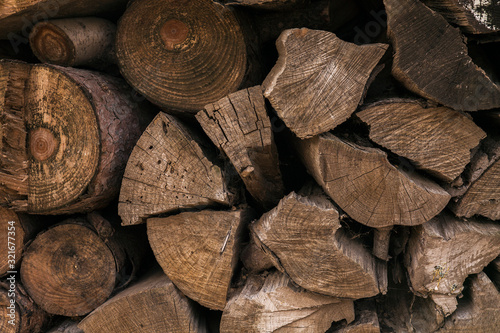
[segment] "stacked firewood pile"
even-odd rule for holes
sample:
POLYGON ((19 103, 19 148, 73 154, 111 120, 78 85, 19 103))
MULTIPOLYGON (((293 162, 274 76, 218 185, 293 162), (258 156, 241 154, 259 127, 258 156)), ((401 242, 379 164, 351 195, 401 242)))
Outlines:
POLYGON ((132 0, 17 0, 0 3, 0 305, 0 332, 497 332, 500 319, 500 5, 495 1, 423 0, 132 0))

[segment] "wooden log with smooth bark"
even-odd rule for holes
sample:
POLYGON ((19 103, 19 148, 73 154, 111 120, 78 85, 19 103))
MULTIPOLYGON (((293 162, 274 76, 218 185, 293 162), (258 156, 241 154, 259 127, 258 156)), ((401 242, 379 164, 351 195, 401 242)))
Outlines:
POLYGON ((352 300, 343 300, 327 296, 315 294, 296 286, 285 274, 274 272, 266 276, 253 276, 249 277, 243 288, 230 299, 223 312, 220 329, 220 333, 239 332, 309 332, 325 332, 331 325, 332 321, 339 321, 344 319, 351 323, 354 319, 354 309, 352 300))
POLYGON ((148 0, 139 0, 130 4, 118 25, 116 51, 121 73, 134 88, 154 103, 165 109, 194 114, 203 108, 206 104, 216 101, 239 88, 245 78, 248 58, 244 34, 233 12, 219 3, 208 0, 179 1, 175 0, 164 1, 148 0))
POLYGON ((284 195, 284 187, 279 167, 278 152, 274 141, 270 119, 267 115, 264 99, 260 85, 233 93, 214 103, 208 105, 195 116, 206 133, 218 148, 224 152, 233 165, 245 184, 248 191, 262 207, 269 209, 275 206, 284 195))
POLYGON ((286 274, 298 285, 308 290, 330 296, 355 299, 374 296, 380 293, 385 293, 387 285, 386 267, 385 263, 379 262, 363 246, 358 240, 351 239, 340 226, 338 209, 323 195, 313 194, 304 197, 293 192, 280 201, 277 207, 265 214, 251 225, 252 234, 256 243, 266 251, 278 269, 286 274))
POLYGON ((410 90, 426 98, 459 111, 469 111, 486 110, 500 107, 500 88, 487 75, 482 69, 475 65, 472 59, 468 56, 467 47, 458 29, 451 26, 440 14, 436 13, 417 0, 384 0, 388 18, 388 35, 395 51, 392 74, 410 90))
POLYGON ((197 306, 180 292, 162 271, 158 269, 150 272, 139 281, 110 299, 87 316, 77 325, 86 333, 113 333, 117 332, 128 333, 135 333, 139 331, 143 333, 169 332, 176 333, 208 333, 205 322, 197 306))
POLYGON ((38 333, 45 332, 45 329, 50 319, 50 315, 43 310, 34 302, 20 283, 16 274, 12 280, 8 279, 0 281, 0 331, 3 333, 38 333))
POLYGON ((498 2, 489 0, 485 1, 444 0, 424 0, 423 2, 432 9, 441 14, 451 23, 459 26, 464 32, 472 34, 486 34, 500 31, 500 6, 498 2))
POLYGON ((442 309, 443 313, 448 314, 452 313, 457 304, 455 298, 463 291, 463 284, 468 275, 478 273, 500 254, 500 225, 490 222, 460 219, 448 213, 444 213, 436 217, 427 223, 414 228, 410 237, 406 254, 406 265, 412 290, 417 295, 426 297, 431 294, 439 296, 432 299, 442 309))
POLYGON ((38 235, 25 251, 20 271, 23 284, 35 302, 48 313, 67 316, 79 316, 87 314, 106 301, 115 288, 121 288, 127 285, 131 280, 140 260, 141 244, 138 238, 129 234, 125 243, 118 232, 106 238, 96 230, 86 218, 74 218, 52 227, 38 235))
POLYGON ((362 146, 327 133, 307 140, 295 140, 299 156, 309 172, 322 187, 327 194, 352 218, 358 222, 368 226, 377 228, 395 225, 418 225, 426 222, 442 211, 450 199, 450 195, 438 185, 416 173, 409 173, 390 164, 386 153, 379 149, 362 146))
POLYGON ((464 292, 465 296, 461 300, 457 309, 450 317, 446 319, 443 327, 436 332, 442 333, 477 332, 496 332, 500 323, 500 293, 493 283, 484 272, 480 273, 471 277, 469 284, 464 292))
POLYGON ((370 127, 370 139, 394 153, 407 159, 418 168, 423 170, 444 181, 451 182, 463 172, 471 157, 471 151, 477 147, 482 139, 486 138, 486 133, 474 123, 470 117, 445 107, 427 107, 415 101, 399 101, 387 100, 368 106, 356 115, 370 127))
POLYGON ((9 79, 0 99, 7 118, 13 120, 1 125, 4 135, 12 135, 12 144, 5 145, 6 157, 0 175, 12 175, 10 181, 2 182, 0 192, 7 192, 6 196, 0 198, 1 203, 19 211, 41 214, 65 214, 90 211, 105 206, 117 196, 126 161, 140 133, 138 117, 139 105, 133 101, 131 91, 121 80, 89 71, 46 65, 27 66, 21 63, 1 62, 3 77, 9 79), (24 79, 16 76, 22 68, 24 79), (11 171, 17 166, 17 173, 11 171), (19 110, 12 114, 12 109, 19 110))
POLYGON ((355 310, 355 320, 349 323, 343 321, 333 325, 333 327, 326 332, 328 333, 381 333, 378 316, 376 310, 376 303, 372 300, 360 300, 354 302, 355 310))
POLYGON ((157 261, 174 284, 189 298, 208 308, 216 310, 223 310, 226 304, 229 288, 238 262, 243 232, 253 216, 252 211, 248 209, 237 209, 229 211, 218 211, 206 210, 198 212, 186 212, 164 218, 152 218, 147 221, 149 241, 157 261))
POLYGON ((264 95, 271 103, 278 115, 291 130, 300 138, 308 138, 321 133, 329 131, 345 121, 356 109, 364 94, 367 82, 373 70, 389 46, 385 44, 377 44, 360 46, 343 41, 334 34, 329 32, 303 28, 284 30, 276 42, 279 55, 277 62, 262 84, 264 91, 264 95))
POLYGON ((29 30, 38 22, 61 17, 90 16, 105 12, 118 11, 124 9, 128 0, 104 0, 97 2, 89 0, 35 0, 9 1, 0 2, 0 39, 8 39, 15 43, 24 43, 28 41, 29 30))
POLYGON ((107 20, 94 17, 61 19, 37 23, 34 27, 30 34, 29 40, 32 51, 41 62, 73 67, 84 65, 103 69, 111 63, 115 62, 114 57, 114 45, 116 30, 116 25, 107 20))
POLYGON ((138 141, 128 161, 121 187, 118 210, 123 225, 129 225, 143 223, 147 218, 162 214, 175 212, 181 209, 191 209, 217 205, 230 206, 235 198, 229 187, 225 171, 216 165, 213 157, 193 130, 184 125, 173 116, 160 112, 147 128, 138 141))

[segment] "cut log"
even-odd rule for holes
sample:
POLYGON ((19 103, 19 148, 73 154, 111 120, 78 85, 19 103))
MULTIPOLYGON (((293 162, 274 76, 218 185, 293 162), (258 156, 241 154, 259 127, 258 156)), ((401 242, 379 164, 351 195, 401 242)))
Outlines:
POLYGON ((79 322, 80 321, 75 321, 71 319, 65 319, 65 320, 57 324, 48 331, 46 332, 49 333, 85 333, 77 326, 79 322))
POLYGON ((243 248, 240 258, 244 266, 248 272, 253 273, 258 273, 263 271, 268 270, 274 267, 274 263, 273 262, 266 253, 264 249, 257 245, 252 238, 249 243, 243 248))
POLYGON ((26 84, 22 76, 7 83, 0 100, 6 113, 4 119, 14 119, 1 127, 5 135, 12 135, 12 142, 3 147, 7 158, 2 165, 1 175, 13 175, 9 182, 2 182, 0 191, 8 194, 1 198, 1 203, 19 211, 41 214, 64 214, 87 211, 106 206, 118 193, 118 187, 126 161, 139 135, 138 107, 123 81, 88 71, 46 65, 26 66, 2 61, 3 77, 17 78, 22 67, 26 84))
POLYGON ((264 96, 268 98, 278 115, 291 130, 300 138, 307 138, 330 130, 342 123, 355 111, 365 91, 367 82, 372 71, 386 51, 388 45, 378 44, 360 46, 343 41, 334 34, 329 32, 303 28, 286 30, 281 34, 276 43, 279 54, 279 58, 276 64, 263 82, 264 96))
POLYGON ((207 104, 216 101, 239 88, 244 78, 247 68, 247 54, 244 35, 241 28, 232 11, 220 4, 209 0, 173 1, 140 0, 130 4, 118 25, 116 51, 121 73, 134 88, 160 107, 195 114, 207 104))
POLYGON ((224 5, 236 5, 250 7, 259 9, 270 10, 278 10, 289 9, 302 4, 307 1, 303 0, 223 0, 224 5))
POLYGON ((0 234, 0 257, 5 259, 0 262, 0 276, 4 275, 9 271, 16 271, 20 263, 25 244, 35 236, 42 226, 37 219, 25 214, 18 214, 11 210, 1 207, 0 208, 0 228, 2 231, 0 234))
POLYGON ((410 90, 426 98, 460 111, 472 111, 492 109, 500 106, 500 88, 488 78, 484 71, 475 65, 467 53, 467 47, 458 29, 449 25, 443 17, 433 11, 417 0, 384 0, 388 17, 388 35, 392 42, 395 52, 392 74, 410 90))
POLYGON ((356 114, 360 119, 370 126, 370 138, 376 143, 409 160, 418 168, 426 171, 438 178, 447 182, 451 182, 460 175, 470 161, 471 151, 478 146, 480 141, 486 137, 486 133, 482 130, 466 115, 445 107, 425 107, 417 102, 401 101, 392 101, 388 100, 373 105, 356 114))
POLYGON ((113 333, 117 332, 128 333, 135 333, 139 331, 143 333, 169 332, 176 333, 207 333, 205 322, 194 303, 185 297, 161 271, 157 271, 147 275, 138 282, 115 296, 95 310, 80 322, 78 326, 86 333, 113 333))
POLYGON ((279 205, 251 225, 252 234, 256 243, 261 247, 265 249, 277 268, 288 275, 296 284, 308 290, 327 295, 338 297, 355 299, 373 296, 386 291, 386 267, 385 263, 378 262, 363 246, 358 240, 350 239, 340 227, 339 213, 332 203, 323 195, 302 196, 293 192, 280 201, 279 205))
POLYGON ((444 327, 437 332, 441 333, 448 332, 450 333, 464 332, 496 332, 500 323, 500 293, 485 273, 481 272, 471 278, 466 295, 460 303, 455 313, 446 319, 444 327))
POLYGON ((12 279, 8 278, 0 282, 0 331, 3 333, 39 333, 44 332, 50 318, 48 314, 39 307, 28 295, 18 279, 18 276, 14 275, 12 279))
POLYGON ((330 326, 333 321, 338 321, 345 319, 349 322, 354 321, 354 309, 352 300, 341 300, 336 298, 315 294, 295 286, 289 278, 278 272, 273 272, 266 277, 260 276, 253 276, 248 279, 241 291, 231 298, 223 312, 220 329, 220 333, 239 332, 253 332, 257 333, 264 332, 325 332, 330 326))
POLYGON ((345 322, 341 322, 333 326, 327 333, 380 333, 379 321, 374 301, 370 300, 361 300, 355 302, 355 320, 348 324, 345 322))
POLYGON ((500 31, 500 25, 498 21, 500 17, 500 6, 498 2, 494 1, 475 1, 453 0, 424 0, 425 4, 442 15, 451 23, 459 26, 464 32, 474 34, 485 34, 500 31))
POLYGON ((194 137, 194 130, 188 128, 175 118, 160 112, 148 127, 139 140, 128 161, 121 187, 118 210, 123 226, 145 222, 146 218, 161 214, 188 208, 198 208, 214 205, 231 205, 235 196, 230 191, 223 172, 220 167, 211 162, 209 153, 204 150, 200 140, 194 137))
POLYGON ((80 316, 88 313, 106 301, 116 287, 124 287, 133 277, 128 275, 135 270, 129 267, 130 264, 137 266, 139 264, 129 262, 137 258, 127 254, 141 248, 137 238, 129 236, 127 244, 122 243, 117 235, 107 238, 102 238, 84 218, 74 218, 53 227, 39 234, 26 250, 21 265, 21 278, 26 289, 35 302, 43 309, 49 313, 67 316, 80 316))
POLYGON ((308 170, 329 196, 352 218, 358 222, 368 226, 377 228, 395 225, 418 225, 426 222, 443 210, 451 196, 435 183, 415 173, 409 173, 390 164, 385 153, 379 149, 361 146, 339 138, 329 133, 306 140, 296 140, 296 145, 301 159, 308 170))
POLYGON ((224 310, 230 285, 239 257, 242 234, 253 215, 249 209, 241 209, 229 211, 216 211, 206 210, 198 212, 186 212, 164 218, 156 218, 148 219, 147 223, 149 240, 157 261, 174 284, 188 297, 208 308, 216 310, 224 310))
POLYGON ((500 224, 458 219, 450 214, 445 213, 438 216, 427 223, 414 228, 410 238, 406 255, 406 266, 412 291, 418 295, 426 297, 430 294, 438 294, 449 297, 433 298, 437 305, 443 307, 445 313, 450 313, 445 309, 456 307, 456 301, 452 299, 462 292, 464 282, 468 275, 478 273, 500 254, 500 224))
POLYGON ((114 62, 114 45, 116 30, 116 26, 111 22, 103 19, 92 17, 85 18, 61 19, 37 23, 30 34, 29 40, 32 51, 41 62, 73 67, 83 65, 87 65, 98 68, 102 68, 114 62))
POLYGON ((248 191, 255 198, 259 204, 268 209, 274 207, 284 195, 284 187, 279 167, 278 154, 274 140, 270 121, 267 115, 264 98, 260 86, 241 90, 207 106, 197 114, 196 118, 203 128, 205 132, 219 149, 223 151, 232 163, 245 184, 248 191))

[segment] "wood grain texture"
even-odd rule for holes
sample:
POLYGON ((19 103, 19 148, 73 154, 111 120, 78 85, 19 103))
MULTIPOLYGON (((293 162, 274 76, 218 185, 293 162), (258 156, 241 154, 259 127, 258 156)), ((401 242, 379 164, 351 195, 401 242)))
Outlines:
POLYGON ((322 187, 327 194, 351 217, 356 221, 371 227, 384 227, 394 225, 418 225, 426 222, 443 210, 451 196, 435 183, 415 173, 409 173, 390 164, 385 153, 379 149, 361 146, 328 133, 306 140, 296 140, 297 149, 300 157, 309 172, 322 187))
POLYGON ((458 29, 449 25, 443 17, 433 11, 417 0, 384 0, 388 17, 388 34, 395 51, 392 74, 410 90, 426 98, 460 111, 472 111, 492 109, 500 106, 500 88, 494 83, 490 79, 483 70, 476 66, 468 55, 466 45, 458 29))
POLYGON ((321 133, 329 131, 345 121, 354 112, 361 100, 370 74, 389 46, 385 44, 377 44, 360 46, 343 41, 334 34, 329 32, 303 28, 284 30, 276 42, 279 57, 277 62, 262 84, 264 91, 264 95, 271 103, 278 115, 291 130, 300 138, 308 138, 321 133))
POLYGON ((259 9, 270 10, 284 10, 292 8, 302 4, 306 1, 304 0, 223 0, 222 2, 226 5, 234 5, 250 7, 259 9))
POLYGON ((220 4, 209 0, 180 1, 176 0, 161 1, 151 0, 132 1, 118 24, 116 51, 121 73, 134 88, 154 103, 165 109, 174 110, 195 114, 207 104, 216 101, 230 93, 236 91, 243 81, 247 67, 247 50, 242 30, 232 11, 220 4))
POLYGON ((377 260, 356 240, 350 239, 340 227, 339 214, 337 210, 329 200, 323 195, 302 196, 293 192, 280 201, 277 207, 265 214, 251 225, 251 229, 254 239, 259 246, 265 249, 277 268, 288 275, 296 283, 307 290, 331 296, 354 299, 373 296, 386 291, 386 266, 377 260))
POLYGON ((246 282, 244 287, 230 299, 223 312, 220 329, 220 333, 239 332, 253 332, 257 333, 268 332, 281 332, 285 333, 310 332, 325 332, 330 326, 332 322, 344 319, 348 322, 354 321, 354 308, 351 300, 342 300, 335 298, 316 294, 295 286, 289 278, 277 271, 266 276, 252 276, 246 282))
POLYGON ((326 333, 381 333, 378 316, 376 310, 376 303, 371 300, 360 300, 355 302, 355 320, 349 323, 343 321, 337 324, 332 326, 326 333))
POLYGON ((239 258, 242 234, 252 216, 251 210, 216 211, 206 210, 198 212, 186 212, 164 218, 152 218, 147 220, 148 237, 157 261, 171 280, 186 296, 211 309, 218 310, 224 310, 231 281, 239 258))
POLYGON ((480 128, 466 115, 445 107, 425 107, 416 102, 402 101, 383 101, 367 108, 356 114, 361 120, 370 126, 370 139, 398 155, 408 159, 418 168, 426 171, 438 178, 447 182, 451 182, 463 172, 471 157, 471 151, 479 145, 480 141, 486 137, 486 133, 480 128))
POLYGON ((113 333, 117 332, 128 333, 135 333, 139 331, 143 333, 169 332, 176 333, 208 333, 204 320, 193 303, 178 290, 161 270, 157 270, 148 274, 135 284, 110 299, 82 320, 78 326, 86 333, 113 333))
POLYGON ((146 218, 163 213, 172 212, 185 208, 196 208, 214 205, 230 205, 235 196, 230 192, 223 172, 220 167, 207 158, 207 154, 203 149, 199 139, 195 138, 194 132, 174 117, 160 112, 147 128, 138 141, 128 161, 122 183, 118 207, 118 212, 122 219, 122 224, 126 225, 142 223, 146 218))
POLYGON ((238 172, 250 194, 264 207, 268 209, 273 208, 284 195, 284 187, 279 167, 278 152, 274 141, 271 124, 266 109, 264 99, 260 85, 251 88, 242 90, 231 94, 216 102, 208 105, 195 116, 205 132, 219 149, 223 151, 238 172))

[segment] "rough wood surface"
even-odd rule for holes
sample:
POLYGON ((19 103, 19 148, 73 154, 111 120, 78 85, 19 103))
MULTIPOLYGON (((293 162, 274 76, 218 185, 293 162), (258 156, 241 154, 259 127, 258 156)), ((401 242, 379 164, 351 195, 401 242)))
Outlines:
POLYGON ((415 173, 409 173, 390 164, 385 153, 379 149, 361 146, 339 138, 329 133, 309 139, 300 141, 296 140, 296 145, 301 159, 308 170, 329 196, 351 217, 358 222, 369 226, 378 228, 394 225, 416 225, 424 223, 442 211, 450 199, 450 195, 435 183, 415 173))
POLYGON ((284 195, 284 187, 279 167, 278 154, 274 141, 271 124, 267 114, 264 99, 260 85, 251 88, 242 90, 231 94, 216 102, 208 105, 196 115, 196 118, 215 145, 225 153, 241 177, 251 195, 264 207, 268 209, 273 208, 284 195))
POLYGON ((90 16, 104 12, 115 10, 122 10, 125 6, 128 0, 104 0, 97 2, 89 0, 14 0, 14 1, 8 0, 0 3, 0 39, 10 39, 16 43, 26 41, 28 36, 28 31, 38 22, 60 17, 90 16))
POLYGON ((437 331, 441 333, 446 332, 452 333, 463 332, 482 332, 486 333, 498 331, 498 326, 500 323, 500 293, 485 273, 481 272, 471 278, 465 297, 461 301, 456 311, 446 320, 443 328, 437 331))
MULTIPOLYGON (((406 265, 412 290, 418 295, 425 296, 432 294, 438 294, 455 297, 462 292, 464 282, 468 275, 478 273, 500 254, 500 225, 492 222, 459 219, 450 214, 445 213, 436 217, 427 223, 413 228, 406 255, 406 265)), ((432 299, 440 306, 440 299, 445 303, 443 308, 453 308, 453 299, 451 306, 446 304, 449 300, 445 298, 437 299, 432 299)))
POLYGON ((257 245, 252 238, 250 241, 243 249, 240 256, 242 263, 246 270, 251 273, 256 273, 273 268, 274 264, 273 262, 266 253, 264 249, 257 245))
POLYGON ((387 262, 390 258, 389 253, 390 242, 390 238, 392 227, 391 225, 390 227, 386 227, 374 229, 373 251, 373 255, 378 258, 387 262))
POLYGON ((83 333, 83 331, 77 327, 79 322, 71 319, 66 319, 61 322, 57 324, 48 331, 46 332, 49 333, 83 333))
POLYGON ((223 310, 225 306, 230 284, 239 258, 241 239, 244 230, 252 217, 251 210, 240 209, 228 211, 216 211, 206 210, 198 212, 186 212, 164 218, 156 218, 148 219, 147 223, 149 240, 157 261, 174 284, 188 297, 206 307, 216 310, 223 310))
POLYGON ((195 114, 207 104, 216 101, 230 93, 236 91, 244 79, 247 67, 247 52, 242 30, 232 11, 220 4, 209 0, 180 1, 176 0, 161 1, 151 0, 139 0, 130 4, 118 25, 116 49, 119 66, 122 74, 132 86, 154 103, 163 108, 177 110, 195 114))
POLYGON ((284 30, 276 42, 279 55, 277 62, 262 84, 265 96, 269 100, 279 116, 290 129, 300 138, 307 138, 331 130, 346 120, 354 112, 363 96, 369 76, 376 65, 387 49, 388 45, 378 44, 360 46, 343 41, 331 32, 303 29, 284 30))
POLYGON ((471 150, 477 147, 480 141, 486 137, 486 133, 480 128, 466 115, 445 107, 425 107, 417 102, 405 101, 384 101, 368 107, 356 115, 370 127, 370 138, 376 143, 409 160, 418 168, 426 171, 438 178, 450 183, 461 174, 471 158, 471 150))
POLYGON ((117 332, 128 333, 135 333, 139 331, 143 333, 169 332, 176 333, 207 333, 204 320, 195 305, 179 291, 161 270, 159 270, 144 277, 138 282, 110 299, 82 320, 78 326, 86 333, 113 333, 117 332))
POLYGON ((339 213, 332 203, 323 195, 302 196, 293 192, 280 201, 277 207, 265 214, 258 220, 251 225, 252 234, 257 244, 265 249, 277 268, 285 273, 296 283, 307 290, 331 296, 354 299, 373 296, 386 291, 386 266, 377 260, 356 240, 350 239, 340 227, 339 213))
POLYGON ((37 23, 31 32, 29 38, 31 49, 36 56, 41 62, 73 67, 83 65, 88 65, 99 68, 103 68, 110 63, 114 61, 114 45, 116 30, 116 26, 111 22, 107 20, 94 17, 88 17, 86 18, 61 19, 37 23))
POLYGON ((376 310, 376 303, 372 300, 360 300, 355 302, 355 320, 349 323, 343 321, 335 325, 326 332, 328 333, 380 333, 379 321, 378 316, 376 310))
POLYGON ((235 5, 244 6, 261 9, 272 10, 279 10, 288 9, 295 6, 302 4, 306 1, 304 0, 223 0, 224 5, 235 5))
POLYGON ((160 112, 151 123, 138 141, 128 161, 121 187, 118 209, 123 225, 128 225, 142 223, 146 218, 165 213, 177 211, 186 208, 197 208, 214 205, 230 205, 234 198, 228 187, 224 173, 219 166, 213 164, 202 147, 201 141, 195 138, 193 130, 189 129, 174 117, 160 112))
POLYGON ((490 0, 483 1, 461 0, 424 0, 425 4, 445 17, 449 22, 459 26, 464 32, 474 34, 485 34, 500 31, 500 6, 498 2, 490 0))
POLYGON ((475 65, 467 53, 467 47, 458 29, 453 27, 440 15, 436 13, 417 0, 384 0, 388 17, 388 35, 392 42, 395 52, 392 74, 410 90, 426 98, 460 111, 472 111, 492 109, 500 106, 500 88, 490 80, 484 71, 475 65))
POLYGON ((344 319, 350 322, 354 320, 354 308, 351 300, 341 300, 336 298, 315 294, 295 286, 289 278, 277 271, 266 276, 253 276, 248 279, 242 289, 230 299, 223 312, 220 329, 220 333, 239 332, 253 332, 257 333, 268 332, 281 332, 285 333, 308 332, 325 332, 330 326, 332 322, 344 319))
POLYGON ((37 305, 30 297, 18 279, 19 277, 15 275, 14 280, 4 280, 0 281, 0 331, 3 333, 38 333, 45 332, 45 329, 51 317, 37 305), (10 303, 12 299, 15 303, 10 303))

